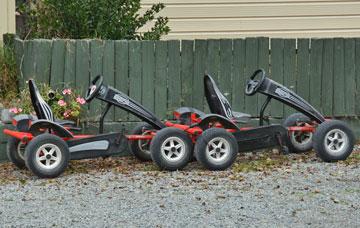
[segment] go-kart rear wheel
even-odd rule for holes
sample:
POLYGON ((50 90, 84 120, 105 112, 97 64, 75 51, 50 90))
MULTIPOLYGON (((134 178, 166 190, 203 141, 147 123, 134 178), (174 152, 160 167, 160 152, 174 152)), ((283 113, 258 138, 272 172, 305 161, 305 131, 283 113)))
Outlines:
POLYGON ((24 158, 25 148, 26 144, 25 144, 18 139, 16 138, 10 137, 7 143, 7 156, 10 161, 16 166, 21 169, 25 168, 25 163, 24 158))
POLYGON ((313 145, 315 150, 317 154, 323 161, 328 162, 336 161, 341 160, 345 160, 351 153, 353 149, 354 145, 355 139, 354 135, 352 131, 344 122, 337 120, 330 120, 322 123, 318 126, 314 134, 313 141, 313 145))
POLYGON ((70 156, 68 147, 65 141, 57 136, 49 134, 41 134, 30 141, 25 150, 25 162, 30 171, 36 175, 41 178, 53 178, 58 176, 63 173, 67 166, 70 156))
MULTIPOLYGON (((308 132, 291 131, 289 134, 290 143, 289 148, 291 153, 299 153, 306 152, 312 150, 313 146, 312 140, 313 134, 314 133, 308 132)), ((287 127, 296 126, 304 126, 307 124, 311 124, 311 122, 310 118, 301 113, 293 113, 284 120, 283 125, 283 126, 287 127)))
POLYGON ((157 132, 155 136, 152 140, 150 145, 150 149, 152 160, 162 169, 173 171, 183 169, 189 162, 192 156, 192 149, 193 145, 191 140, 189 136, 183 131, 179 129, 168 127, 170 128, 165 128, 157 132))
POLYGON ((210 170, 224 170, 230 167, 234 162, 236 158, 238 151, 238 146, 237 142, 235 138, 232 134, 221 128, 212 128, 205 130, 202 134, 197 140, 194 151, 196 159, 205 167, 210 170))
MULTIPOLYGON (((142 161, 150 161, 151 159, 150 148, 150 144, 151 140, 132 140, 134 141, 129 141, 130 150, 135 157, 142 161)), ((131 131, 130 135, 147 135, 149 134, 148 130, 152 130, 153 128, 150 124, 146 123, 140 123, 131 131)))

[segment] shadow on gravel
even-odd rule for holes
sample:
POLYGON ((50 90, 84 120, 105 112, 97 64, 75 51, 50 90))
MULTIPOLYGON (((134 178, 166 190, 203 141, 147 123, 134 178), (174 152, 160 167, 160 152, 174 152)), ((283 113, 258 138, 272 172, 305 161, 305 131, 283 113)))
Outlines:
MULTIPOLYGON (((279 169, 285 170, 290 168, 293 163, 320 163, 322 162, 313 151, 306 153, 285 155, 281 154, 276 150, 266 152, 262 151, 239 154, 237 159, 231 170, 219 172, 214 172, 203 169, 196 161, 191 163, 183 170, 180 172, 192 172, 192 174, 213 176, 214 175, 227 177, 236 176, 239 174, 247 172, 267 172, 279 169)), ((66 176, 80 173, 91 174, 95 174, 103 172, 112 172, 116 173, 129 174, 137 172, 144 172, 147 174, 156 176, 158 175, 168 173, 165 171, 161 171, 151 162, 141 162, 133 157, 112 157, 104 159, 100 158, 75 161, 71 161, 69 167, 63 175, 66 176)), ((0 185, 18 181, 21 184, 25 184, 30 179, 36 179, 27 169, 21 170, 17 168, 12 164, 8 162, 0 164, 0 185)), ((345 161, 338 162, 339 165, 351 165, 360 164, 360 150, 358 149, 345 161)))

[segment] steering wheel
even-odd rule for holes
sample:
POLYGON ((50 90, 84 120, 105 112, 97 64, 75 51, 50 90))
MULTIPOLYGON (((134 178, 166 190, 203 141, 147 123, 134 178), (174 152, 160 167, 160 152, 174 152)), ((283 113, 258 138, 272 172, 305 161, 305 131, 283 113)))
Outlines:
POLYGON ((95 97, 98 93, 103 83, 103 76, 99 75, 92 80, 90 85, 86 93, 86 94, 85 98, 86 102, 90 102, 91 100, 95 98, 95 97))
POLYGON ((253 95, 256 93, 260 86, 263 82, 265 78, 265 72, 263 69, 259 69, 255 71, 247 82, 245 89, 245 94, 249 96, 253 95), (260 76, 260 80, 256 80, 255 78, 259 75, 260 76))

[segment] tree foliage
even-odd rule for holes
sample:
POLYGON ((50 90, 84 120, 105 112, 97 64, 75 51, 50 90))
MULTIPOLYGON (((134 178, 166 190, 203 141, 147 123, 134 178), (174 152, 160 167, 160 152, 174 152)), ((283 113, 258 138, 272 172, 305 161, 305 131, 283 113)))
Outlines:
POLYGON ((155 15, 165 7, 162 3, 155 4, 149 9, 140 15, 139 11, 141 7, 140 0, 45 0, 30 0, 20 8, 20 11, 27 16, 27 36, 31 38, 62 38, 81 39, 85 38, 116 39, 122 39, 155 40, 160 39, 161 35, 166 35, 170 30, 167 24, 168 18, 155 15), (148 23, 152 23, 152 27, 147 31, 143 33, 138 33, 139 29, 145 26, 148 23))

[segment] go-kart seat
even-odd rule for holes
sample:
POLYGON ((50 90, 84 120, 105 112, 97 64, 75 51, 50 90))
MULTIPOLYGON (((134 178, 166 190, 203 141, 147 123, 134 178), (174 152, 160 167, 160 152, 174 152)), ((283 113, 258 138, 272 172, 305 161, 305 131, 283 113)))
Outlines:
POLYGON ((246 123, 250 120, 251 116, 250 114, 232 111, 231 105, 224 95, 221 92, 218 88, 215 82, 210 75, 205 75, 204 78, 204 84, 205 94, 211 113, 221 115, 230 119, 235 122, 242 123, 246 123))
POLYGON ((50 106, 47 104, 41 95, 33 79, 28 80, 30 95, 33 106, 36 113, 37 119, 43 119, 55 122, 56 123, 63 126, 68 126, 73 130, 81 130, 81 128, 73 127, 75 126, 75 122, 68 120, 57 120, 55 119, 50 106))

